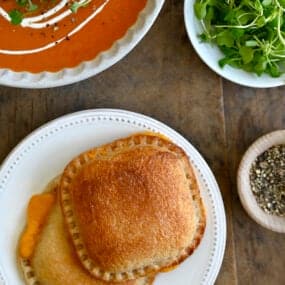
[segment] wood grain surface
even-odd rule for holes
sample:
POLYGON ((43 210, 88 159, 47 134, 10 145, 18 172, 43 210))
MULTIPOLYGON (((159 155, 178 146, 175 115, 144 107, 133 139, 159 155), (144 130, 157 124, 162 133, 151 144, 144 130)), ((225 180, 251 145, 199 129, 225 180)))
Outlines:
POLYGON ((120 108, 142 113, 153 117, 171 126, 187 138, 203 155, 215 174, 221 189, 226 209, 228 227, 227 232, 227 246, 224 261, 216 283, 228 285, 235 284, 274 285, 285 284, 285 236, 271 232, 259 226, 249 218, 242 208, 236 191, 236 171, 242 155, 248 146, 261 135, 273 130, 285 128, 285 88, 278 88, 267 90, 259 90, 241 87, 222 80, 205 66, 193 51, 186 34, 183 19, 183 0, 166 0, 166 4, 152 29, 139 45, 124 59, 110 69, 88 80, 69 86, 54 89, 34 90, 0 87, 0 163, 18 142, 33 130, 44 123, 67 113, 92 108, 120 108))

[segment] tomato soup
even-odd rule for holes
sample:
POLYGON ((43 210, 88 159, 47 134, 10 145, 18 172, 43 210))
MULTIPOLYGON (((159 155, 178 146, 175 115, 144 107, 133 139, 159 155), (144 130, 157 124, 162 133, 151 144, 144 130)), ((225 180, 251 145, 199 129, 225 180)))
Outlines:
POLYGON ((0 68, 7 68, 17 71, 29 71, 34 73, 44 71, 57 71, 67 67, 73 67, 84 61, 91 60, 95 58, 99 53, 108 49, 113 45, 115 41, 123 37, 126 32, 136 21, 140 12, 142 11, 146 4, 147 0, 33 0, 0 0, 0 68))

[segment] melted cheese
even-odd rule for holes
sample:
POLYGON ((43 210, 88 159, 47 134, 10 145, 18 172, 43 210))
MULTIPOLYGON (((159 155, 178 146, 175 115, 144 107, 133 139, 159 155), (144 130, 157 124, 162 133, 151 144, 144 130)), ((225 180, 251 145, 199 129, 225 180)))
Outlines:
POLYGON ((138 133, 139 134, 149 136, 155 136, 162 139, 169 141, 171 141, 168 137, 162 134, 149 131, 146 131, 138 133))
POLYGON ((45 193, 43 194, 35 195, 31 198, 28 206, 27 215, 27 225, 25 230, 20 240, 19 249, 20 256, 24 258, 28 258, 32 256, 35 247, 42 228, 45 223, 49 213, 55 201, 55 194, 49 193, 45 193))
POLYGON ((179 266, 176 265, 174 266, 170 266, 165 268, 161 270, 162 273, 166 273, 174 270, 179 266))

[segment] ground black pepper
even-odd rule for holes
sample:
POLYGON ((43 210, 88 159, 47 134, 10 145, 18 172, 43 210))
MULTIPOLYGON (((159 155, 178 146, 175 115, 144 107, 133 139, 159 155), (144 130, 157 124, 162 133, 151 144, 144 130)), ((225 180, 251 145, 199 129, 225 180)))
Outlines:
POLYGON ((257 202, 262 209, 267 213, 274 215, 281 216, 285 216, 285 144, 283 145, 277 145, 270 148, 256 158, 256 159, 252 165, 250 172, 250 179, 251 189, 255 197, 257 202))

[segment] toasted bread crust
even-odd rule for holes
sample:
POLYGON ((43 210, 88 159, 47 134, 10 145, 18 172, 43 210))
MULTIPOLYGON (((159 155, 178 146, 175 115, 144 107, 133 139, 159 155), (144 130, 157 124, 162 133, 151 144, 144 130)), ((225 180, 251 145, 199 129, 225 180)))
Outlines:
POLYGON ((61 204, 66 223, 80 260, 85 268, 95 277, 107 281, 120 281, 133 279, 158 272, 167 267, 179 264, 192 253, 199 244, 204 232, 206 224, 206 216, 195 175, 188 158, 183 150, 169 141, 160 137, 148 135, 134 135, 86 152, 71 161, 65 169, 60 184, 60 194, 61 204), (100 233, 100 240, 92 238, 95 233, 100 233))
MULTIPOLYGON (((67 232, 65 226, 58 200, 57 203, 54 205, 42 231, 40 239, 31 258, 27 259, 19 257, 19 262, 24 278, 26 285, 61 285, 68 284, 72 285, 76 284, 95 285, 150 285, 154 282, 154 277, 146 277, 119 283, 107 283, 101 280, 98 280, 91 276, 82 266, 75 253, 67 232)), ((57 186, 58 181, 54 181, 47 187, 46 191, 53 191, 57 186)))

